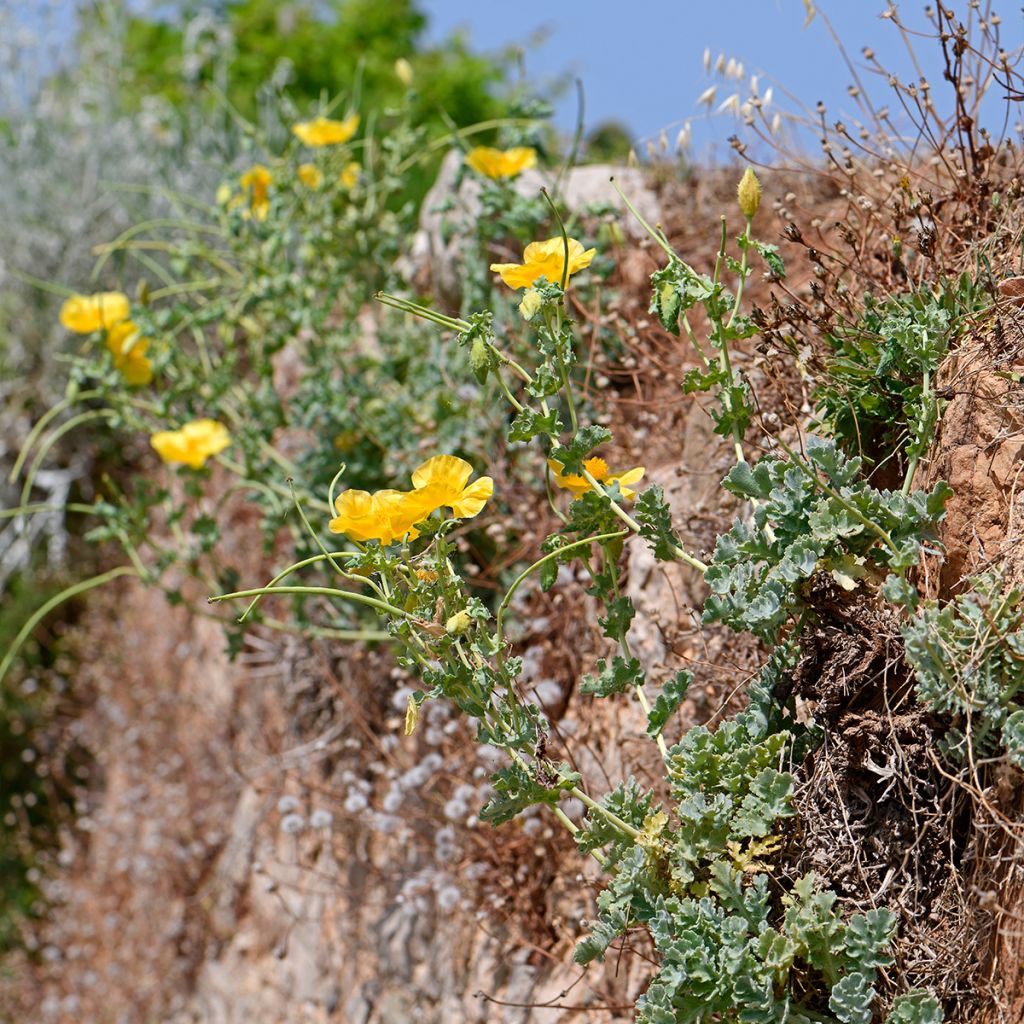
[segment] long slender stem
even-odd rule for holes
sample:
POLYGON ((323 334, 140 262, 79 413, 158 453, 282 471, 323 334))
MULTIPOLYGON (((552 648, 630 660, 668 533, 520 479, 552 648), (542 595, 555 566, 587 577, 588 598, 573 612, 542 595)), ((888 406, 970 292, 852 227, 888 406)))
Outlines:
POLYGON ((74 512, 86 514, 91 514, 96 512, 95 506, 82 503, 70 503, 54 505, 42 503, 31 504, 9 509, 0 509, 0 519, 13 518, 50 512, 74 512))
POLYGON ((371 607, 390 615, 417 621, 417 617, 406 610, 377 599, 355 592, 326 587, 306 586, 276 586, 255 588, 209 597, 207 602, 212 603, 243 598, 276 594, 301 594, 320 595, 340 598, 371 607))
MULTIPOLYGON (((910 493, 920 458, 921 451, 915 451, 915 453, 911 458, 906 473, 904 483, 902 489, 902 493, 906 495, 910 493)), ((930 382, 930 373, 927 368, 923 370, 922 383, 922 404, 932 400, 930 382)))
POLYGON ((20 649, 39 623, 54 609, 66 601, 87 591, 103 585, 121 576, 137 576, 137 571, 131 566, 120 566, 106 572, 79 582, 63 590, 43 604, 24 624, 0 662, 0 683, 4 679, 20 649))
POLYGON ((43 461, 50 450, 63 436, 84 423, 113 415, 113 410, 107 408, 87 411, 70 418, 53 431, 41 444, 27 471, 20 498, 20 505, 28 504, 31 491, 36 475, 43 461))
POLYGON ((568 544, 544 556, 535 562, 522 572, 511 585, 502 600, 496 614, 496 643, 499 650, 499 660, 504 632, 504 615, 515 593, 521 584, 534 572, 550 561, 569 551, 582 546, 598 543, 626 536, 625 530, 586 537, 568 544))
POLYGON ((642 838, 642 833, 576 787, 564 791, 581 801, 589 808, 604 818, 610 823, 635 841, 642 838))
POLYGON ((9 482, 13 484, 17 478, 36 440, 52 419, 76 402, 84 401, 99 395, 101 391, 93 389, 71 395, 57 403, 50 409, 43 413, 31 429, 13 465, 8 478, 9 482))
MULTIPOLYGON (((330 559, 331 555, 338 557, 350 557, 359 554, 355 552, 334 552, 329 555, 325 553, 312 556, 290 565, 272 579, 266 586, 271 587, 277 586, 282 581, 295 572, 309 565, 330 559)), ((259 595, 253 599, 242 614, 237 620, 240 624, 249 616, 264 595, 259 595)))
MULTIPOLYGON (((639 523, 611 498, 606 489, 583 466, 582 475, 596 492, 607 498, 612 510, 633 532, 640 534, 642 529, 639 523)), ((707 571, 707 564, 694 557, 678 545, 673 545, 672 550, 676 558, 703 573, 707 571)))
MULTIPOLYGON (((727 398, 722 402, 731 418, 731 426, 737 463, 746 462, 742 445, 743 438, 734 404, 734 392, 735 380, 730 358, 728 336, 739 310, 747 277, 749 245, 745 243, 742 248, 739 278, 732 311, 724 329, 718 324, 721 334, 719 353, 722 372, 726 375, 728 385, 727 398)), ((744 232, 744 242, 748 243, 753 219, 747 216, 744 232)), ((720 255, 724 257, 726 233, 726 221, 722 218, 722 249, 720 255)), ((716 264, 716 277, 719 268, 716 264)))

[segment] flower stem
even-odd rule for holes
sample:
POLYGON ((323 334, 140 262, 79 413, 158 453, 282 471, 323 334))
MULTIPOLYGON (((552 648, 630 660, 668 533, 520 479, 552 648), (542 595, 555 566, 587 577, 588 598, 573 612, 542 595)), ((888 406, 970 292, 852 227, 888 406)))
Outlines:
POLYGON ((642 838, 642 833, 590 797, 577 787, 573 787, 564 791, 578 799, 593 811, 635 841, 642 838))
POLYGON ((19 650, 41 621, 54 609, 66 601, 87 591, 103 585, 121 576, 138 576, 137 570, 129 566, 120 566, 106 572, 86 579, 66 588, 43 604, 24 624, 0 662, 0 683, 5 678, 19 650))
POLYGON ((521 584, 534 572, 550 561, 570 550, 587 545, 598 543, 626 536, 626 531, 617 531, 588 537, 568 544, 544 556, 535 562, 522 572, 511 585, 500 603, 496 615, 496 642, 499 660, 501 660, 501 649, 504 632, 504 615, 515 593, 521 584))
POLYGON ((378 599, 355 592, 326 587, 306 586, 270 586, 255 588, 209 597, 207 602, 212 603, 243 598, 279 594, 305 594, 337 597, 374 608, 387 614, 417 621, 417 617, 405 610, 378 599))
MULTIPOLYGON (((582 471, 583 477, 589 482, 592 488, 608 500, 612 510, 633 532, 640 534, 642 529, 639 523, 624 510, 618 503, 614 501, 602 485, 583 466, 582 471)), ((673 554, 676 558, 703 573, 707 571, 707 564, 694 557, 678 545, 672 545, 673 554)))

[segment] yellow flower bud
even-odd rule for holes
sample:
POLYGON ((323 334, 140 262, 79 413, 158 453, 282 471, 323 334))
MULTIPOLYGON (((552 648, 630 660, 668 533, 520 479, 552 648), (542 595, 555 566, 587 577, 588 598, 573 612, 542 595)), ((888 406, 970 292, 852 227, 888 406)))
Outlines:
POLYGON ((472 624, 472 619, 467 611, 462 610, 449 617, 445 624, 445 628, 448 634, 454 636, 462 635, 469 631, 472 624))
POLYGON ((742 214, 749 219, 753 218, 759 208, 761 196, 761 188, 760 183, 752 168, 748 167, 741 178, 737 190, 738 205, 742 214))
POLYGON ((396 75, 403 85, 407 88, 411 87, 413 80, 413 70, 409 61, 404 58, 399 58, 395 61, 394 70, 396 75))
POLYGON ((523 298, 519 306, 519 310, 524 320, 531 321, 541 307, 542 301, 538 292, 533 288, 529 288, 524 294, 523 298))

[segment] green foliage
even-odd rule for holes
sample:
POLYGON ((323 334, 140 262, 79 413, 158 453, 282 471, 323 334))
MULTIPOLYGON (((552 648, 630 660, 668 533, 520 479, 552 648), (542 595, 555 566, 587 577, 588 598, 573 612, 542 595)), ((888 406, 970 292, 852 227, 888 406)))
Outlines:
POLYGON ((593 450, 611 439, 611 432, 605 427, 593 425, 581 428, 568 445, 555 445, 550 452, 550 458, 562 465, 562 474, 580 474, 583 469, 583 462, 593 450))
POLYGON ((671 855, 673 879, 682 886, 706 879, 709 862, 726 855, 730 843, 765 837, 776 819, 791 815, 792 774, 777 770, 795 738, 788 731, 772 731, 757 713, 745 712, 723 723, 713 733, 704 727, 695 727, 686 732, 677 745, 670 750, 669 779, 681 827, 671 855))
MULTIPOLYGON (((601 806, 622 821, 636 829, 641 829, 646 819, 661 812, 661 804, 654 805, 653 793, 643 791, 634 778, 628 777, 625 782, 621 783, 599 801, 601 806)), ((622 831, 607 818, 592 810, 584 820, 582 828, 575 834, 575 841, 581 852, 588 853, 608 847, 610 857, 613 863, 631 848, 630 844, 624 843, 622 831)))
POLYGON ((949 348, 961 318, 989 304, 991 296, 965 273, 956 283, 948 284, 937 296, 929 291, 899 296, 880 302, 867 297, 862 319, 855 324, 838 328, 828 339, 832 349, 826 373, 820 380, 814 394, 821 426, 845 451, 861 455, 872 468, 900 452, 905 460, 920 455, 929 445, 941 404, 931 387, 936 369, 949 348))
POLYGON ((696 304, 705 302, 713 296, 720 287, 713 284, 711 279, 694 271, 690 266, 678 258, 670 257, 668 264, 651 275, 652 293, 650 312, 657 315, 663 327, 678 336, 680 316, 696 304))
POLYGON ((664 493, 660 485, 653 485, 638 496, 635 505, 635 516, 640 526, 640 536, 648 541, 657 559, 663 561, 672 561, 677 557, 676 553, 680 546, 672 524, 671 511, 664 497, 664 493))
POLYGON ((942 608, 934 601, 924 602, 903 630, 907 663, 914 669, 916 694, 931 710, 953 717, 955 725, 946 738, 949 752, 958 759, 966 759, 969 745, 975 757, 993 756, 1001 745, 1012 762, 1024 768, 1024 595, 1020 590, 1006 586, 998 573, 990 572, 972 579, 967 590, 942 608))
POLYGON ((904 493, 875 489, 859 478, 861 460, 846 458, 833 442, 810 436, 806 443, 806 459, 796 456, 763 459, 753 467, 740 462, 722 483, 734 495, 755 500, 751 524, 739 518, 728 533, 719 537, 706 578, 712 592, 704 608, 705 622, 719 621, 770 639, 803 604, 801 587, 815 572, 826 571, 845 578, 853 565, 869 564, 901 573, 918 562, 923 546, 934 541, 934 527, 942 518, 951 489, 941 481, 929 492, 904 493))
POLYGON ((635 659, 627 660, 617 654, 609 667, 604 659, 598 661, 598 677, 585 676, 580 685, 580 693, 591 694, 597 697, 607 697, 624 692, 642 683, 644 677, 640 663, 635 659))
POLYGON ((913 989, 894 1000, 891 1010, 886 1020, 886 1024, 943 1024, 944 1016, 938 1001, 930 993, 917 989, 913 989))
MULTIPOLYGON (((759 873, 746 883, 743 872, 723 861, 717 862, 706 897, 656 896, 648 925, 660 958, 660 969, 638 1004, 637 1024, 699 1024, 724 1019, 777 1024, 815 1021, 870 1022, 872 1015, 874 969, 865 966, 848 944, 851 929, 836 915, 830 895, 817 889, 812 874, 799 879, 785 900, 787 907, 783 920, 774 927, 770 921, 769 876, 759 873), (805 984, 817 974, 831 987, 829 1005, 836 1017, 830 1017, 796 997, 795 977, 802 976, 805 984)), ((888 932, 868 951, 871 960, 882 959, 891 936, 888 932)), ((607 915, 607 922, 629 920, 618 893, 617 918, 607 915)))
POLYGON ((648 715, 647 731, 649 735, 656 736, 660 735, 666 724, 679 708, 685 698, 692 679, 692 674, 685 671, 680 671, 665 683, 662 691, 658 695, 648 715))
POLYGON ((496 826, 511 820, 528 807, 540 804, 556 804, 561 798, 563 790, 570 789, 580 781, 579 774, 571 771, 567 765, 558 765, 555 773, 542 781, 536 778, 537 772, 532 773, 519 764, 514 764, 508 768, 500 770, 492 776, 492 784, 497 794, 480 810, 480 819, 496 826))
POLYGON ((502 115, 507 107, 494 95, 505 74, 500 62, 471 53, 463 39, 454 36, 435 48, 425 45, 427 19, 418 3, 407 0, 332 0, 318 4, 303 0, 284 9, 274 0, 236 0, 224 6, 223 29, 213 21, 203 42, 190 53, 185 31, 175 20, 137 15, 129 21, 124 42, 123 82, 125 103, 133 103, 143 96, 164 96, 177 105, 194 102, 205 86, 225 86, 227 99, 244 117, 255 118, 261 89, 286 67, 288 91, 299 107, 316 105, 324 93, 334 93, 340 83, 359 82, 360 97, 376 109, 399 104, 406 89, 394 70, 398 58, 410 61, 416 95, 414 114, 417 123, 440 123, 437 111, 442 110, 460 127, 502 115))

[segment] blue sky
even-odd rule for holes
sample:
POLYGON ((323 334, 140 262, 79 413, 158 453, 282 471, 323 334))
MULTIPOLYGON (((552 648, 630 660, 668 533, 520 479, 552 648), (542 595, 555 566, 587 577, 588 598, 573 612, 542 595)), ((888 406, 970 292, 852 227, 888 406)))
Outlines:
MULTIPOLYGON (((466 30, 473 47, 487 51, 522 42, 528 76, 543 79, 568 71, 584 80, 588 126, 607 118, 623 119, 641 141, 668 127, 671 141, 684 119, 699 112, 695 100, 712 81, 703 71, 704 48, 743 61, 747 74, 760 73, 761 89, 772 83, 776 101, 795 109, 782 95, 785 89, 811 108, 820 99, 825 101, 831 119, 853 120, 857 108, 846 92, 853 79, 820 17, 806 26, 803 0, 564 0, 556 5, 547 0, 518 0, 513 4, 491 0, 423 0, 431 19, 430 38, 437 40, 460 28, 466 30), (529 40, 544 28, 548 31, 543 43, 529 40)), ((818 8, 826 13, 869 89, 881 104, 891 103, 887 84, 866 70, 860 49, 870 45, 884 65, 911 81, 917 76, 898 29, 880 16, 888 5, 880 0, 820 0, 818 8)), ((736 121, 725 116, 693 125, 696 148, 724 153, 726 138, 736 130, 736 121)), ((930 39, 915 41, 922 70, 930 79, 941 110, 939 44, 930 39)), ((1008 50, 1024 42, 1024 24, 1019 3, 998 4, 1005 19, 1001 29, 1008 50)), ((559 127, 571 132, 575 118, 575 99, 569 95, 559 103, 556 120, 559 127)), ((908 27, 928 31, 919 3, 899 5, 908 27)), ((953 0, 958 12, 967 9, 963 0, 953 0)), ((719 102, 730 93, 720 87, 719 102)))
MULTIPOLYGON (((671 143, 684 121, 693 117, 694 155, 709 158, 728 154, 727 137, 737 131, 738 121, 728 116, 709 117, 696 98, 715 80, 703 71, 704 48, 742 61, 747 75, 758 73, 762 89, 774 87, 774 108, 793 111, 825 101, 830 121, 854 121, 858 109, 846 92, 853 78, 820 15, 807 24, 804 0, 565 0, 418 0, 430 19, 429 40, 437 41, 461 29, 474 49, 486 52, 521 45, 527 76, 542 86, 566 75, 583 79, 588 128, 605 119, 619 119, 630 126, 642 155, 645 141, 666 130, 671 143)), ((848 55, 877 104, 897 107, 884 80, 869 70, 861 54, 862 46, 871 45, 881 62, 907 82, 916 79, 914 62, 897 27, 880 17, 888 5, 882 0, 817 0, 818 9, 828 16, 848 55)), ((0 11, 10 2, 17 21, 29 27, 48 20, 43 9, 62 11, 65 23, 79 0, 0 0, 0 11)), ((947 109, 949 89, 941 82, 939 50, 934 38, 917 38, 914 44, 921 71, 931 80, 938 109, 947 109)), ((1003 0, 1003 47, 1011 51, 1024 44, 1024 16, 1019 3, 1003 0)), ((556 124, 568 134, 574 129, 576 113, 574 90, 567 89, 557 104, 556 124)), ((931 34, 918 2, 900 5, 901 14, 910 30, 931 34)), ((1001 133, 1004 107, 993 100, 986 107, 994 130, 1001 133)), ((735 90, 747 97, 741 83, 718 87, 718 103, 735 90)), ((159 7, 159 0, 127 0, 131 7, 159 7)), ((961 15, 967 10, 966 0, 946 0, 961 15)), ((1014 121, 1024 112, 1012 111, 1014 121)))

